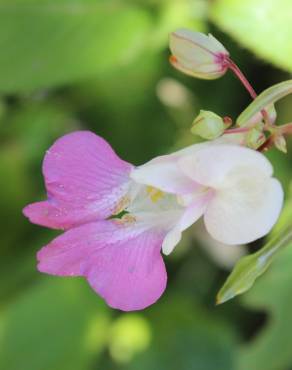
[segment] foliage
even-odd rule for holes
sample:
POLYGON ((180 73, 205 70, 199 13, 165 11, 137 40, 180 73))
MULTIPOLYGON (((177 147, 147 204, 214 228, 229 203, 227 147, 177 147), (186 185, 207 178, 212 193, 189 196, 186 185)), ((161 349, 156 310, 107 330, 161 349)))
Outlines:
MULTIPOLYGON (((248 293, 224 305, 215 306, 214 297, 228 274, 213 251, 223 247, 207 240, 203 229, 190 229, 173 255, 166 258, 169 275, 169 284, 165 295, 156 305, 142 312, 127 314, 112 311, 103 304, 82 279, 63 279, 43 276, 35 270, 35 252, 58 234, 29 224, 20 213, 23 206, 45 196, 41 173, 41 164, 44 153, 57 137, 77 129, 89 129, 105 137, 123 158, 137 164, 157 155, 193 143, 195 139, 190 133, 191 124, 200 108, 235 117, 250 103, 249 97, 229 73, 218 81, 202 82, 181 75, 168 64, 167 38, 169 32, 180 26, 209 31, 222 42, 249 77, 255 77, 256 90, 261 91, 287 77, 277 66, 288 72, 292 71, 290 43, 292 4, 290 0, 219 0, 215 1, 193 0, 99 0, 0 0, 0 174, 1 178, 0 211, 1 226, 0 265, 0 370, 60 370, 135 369, 240 370, 287 370, 292 367, 291 344, 292 323, 291 314, 292 245, 290 241, 248 293), (241 47, 246 47, 254 54, 277 67, 264 65, 241 47)), ((288 142, 288 155, 272 150, 268 155, 275 168, 275 173, 288 191, 291 179, 291 146, 288 142)), ((242 261, 252 261, 263 253, 260 248, 282 238, 280 231, 283 226, 291 227, 291 200, 287 194, 282 220, 268 240, 255 242, 250 248, 256 253, 242 261)), ((279 120, 292 118, 291 101, 287 97, 277 105, 279 120)))
POLYGON ((291 2, 288 0, 280 0, 275 2, 274 0, 218 0, 212 8, 212 20, 225 31, 229 33, 244 46, 248 48, 258 56, 286 70, 291 71, 292 67, 291 59, 292 51, 290 41, 291 29, 291 2))
POLYGON ((291 290, 292 278, 291 274, 292 248, 291 242, 262 278, 246 296, 243 296, 243 302, 249 309, 266 311, 268 316, 266 325, 252 341, 246 345, 241 347, 238 356, 238 370, 248 369, 253 370, 269 370, 288 369, 291 365, 292 358, 291 353, 291 339, 292 341, 291 328, 292 324, 291 319, 291 290))

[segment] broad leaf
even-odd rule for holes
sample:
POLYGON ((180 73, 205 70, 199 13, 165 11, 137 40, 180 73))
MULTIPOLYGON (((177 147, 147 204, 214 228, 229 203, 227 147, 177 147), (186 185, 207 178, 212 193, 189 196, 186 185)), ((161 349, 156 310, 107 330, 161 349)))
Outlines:
POLYGON ((181 370, 234 370, 234 361, 235 345, 237 341, 231 326, 224 320, 217 317, 210 312, 183 295, 173 296, 170 295, 151 309, 149 319, 153 334, 153 338, 149 347, 141 354, 136 356, 133 361, 127 369, 130 370, 158 370, 156 369, 181 370), (217 339, 220 334, 220 340, 217 339))
POLYGON ((149 14, 141 8, 132 7, 115 0, 102 1, 82 0, 60 0, 56 1, 46 0, 37 1, 33 0, 1 0, 0 5, 0 91, 9 93, 29 91, 38 88, 42 88, 66 84, 102 73, 112 68, 116 68, 134 58, 143 49, 148 38, 150 23, 149 14))
POLYGON ((94 295, 86 283, 76 279, 69 280, 54 278, 50 278, 42 281, 28 290, 24 290, 23 294, 6 306, 0 313, 0 359, 1 369, 18 370, 83 370, 90 369, 91 360, 102 350, 106 340, 109 323, 109 318, 104 305, 98 297, 94 295))

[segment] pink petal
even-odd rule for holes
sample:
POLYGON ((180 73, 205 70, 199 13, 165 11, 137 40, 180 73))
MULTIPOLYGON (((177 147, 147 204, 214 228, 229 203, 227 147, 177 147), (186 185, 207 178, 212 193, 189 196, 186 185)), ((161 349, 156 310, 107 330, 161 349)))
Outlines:
POLYGON ((95 291, 102 296, 111 307, 127 311, 142 309, 154 303, 161 295, 165 289, 167 277, 163 260, 160 253, 161 246, 164 235, 152 230, 144 231, 134 227, 122 225, 112 221, 99 221, 101 222, 90 223, 67 231, 41 250, 38 254, 38 269, 43 272, 56 275, 75 276, 82 275, 86 277, 95 291))
POLYGON ((43 164, 43 170, 49 201, 32 204, 24 208, 24 214, 34 223, 53 228, 62 228, 66 229, 82 223, 103 219, 112 215, 119 201, 129 188, 129 173, 133 166, 120 159, 105 140, 89 131, 77 131, 64 136, 57 140, 47 152, 43 164))

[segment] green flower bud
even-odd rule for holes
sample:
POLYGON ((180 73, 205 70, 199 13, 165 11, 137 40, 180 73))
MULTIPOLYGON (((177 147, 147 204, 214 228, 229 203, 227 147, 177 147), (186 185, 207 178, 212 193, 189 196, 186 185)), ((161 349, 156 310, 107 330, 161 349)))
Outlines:
POLYGON ((213 112, 201 110, 199 114, 194 121, 191 130, 192 133, 201 137, 205 139, 212 140, 217 138, 222 135, 226 127, 222 118, 213 112))
POLYGON ((246 144, 249 148, 256 149, 257 149, 265 142, 266 138, 264 134, 260 129, 256 128, 253 128, 247 133, 246 138, 246 144))
POLYGON ((173 66, 184 73, 185 73, 194 77, 205 79, 215 79, 220 77, 227 71, 228 67, 227 61, 229 54, 222 44, 211 35, 206 35, 198 32, 194 32, 186 29, 180 29, 170 34, 170 41, 169 46, 172 53, 170 61, 173 66))
POLYGON ((274 140, 274 144, 276 148, 286 154, 287 152, 287 146, 286 141, 283 135, 277 135, 274 140))

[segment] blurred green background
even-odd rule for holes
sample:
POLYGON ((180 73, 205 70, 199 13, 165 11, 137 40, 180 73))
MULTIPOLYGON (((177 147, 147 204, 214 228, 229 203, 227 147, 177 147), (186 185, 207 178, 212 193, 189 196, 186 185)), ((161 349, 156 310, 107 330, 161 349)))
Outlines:
MULTIPOLYGON (((32 225, 22 216, 21 209, 27 204, 46 197, 40 167, 46 150, 59 136, 77 129, 89 129, 107 139, 122 158, 138 165, 153 157, 195 142, 196 138, 189 134, 191 122, 200 109, 211 110, 221 115, 237 116, 250 101, 249 96, 231 73, 216 81, 201 81, 189 78, 172 69, 168 62, 168 33, 181 26, 204 32, 210 32, 222 42, 259 92, 274 83, 287 79, 292 71, 292 0, 16 0, 0 0, 0 228, 0 370, 292 370, 292 246, 285 249, 266 273, 247 294, 221 306, 215 306, 215 296, 238 257, 262 246, 264 241, 258 241, 251 246, 227 247, 209 239, 200 223, 184 234, 183 240, 172 255, 165 258, 169 277, 167 291, 155 305, 141 312, 123 313, 109 309, 81 278, 65 279, 42 275, 36 271, 35 252, 55 236, 56 232, 32 225)), ((285 217, 288 222, 292 211, 292 202, 289 198, 292 145, 288 156, 274 150, 268 154, 286 191, 285 217)), ((277 105, 279 122, 289 122, 292 118, 292 99, 287 97, 277 105)))

